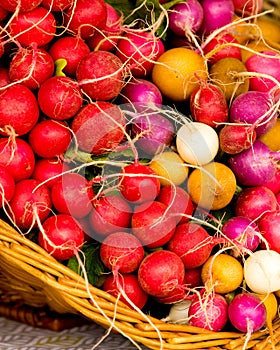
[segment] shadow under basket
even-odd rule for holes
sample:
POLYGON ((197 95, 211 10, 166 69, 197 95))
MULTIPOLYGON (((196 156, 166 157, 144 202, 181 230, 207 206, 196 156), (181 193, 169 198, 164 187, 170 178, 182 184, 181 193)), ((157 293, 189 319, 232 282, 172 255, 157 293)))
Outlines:
MULTIPOLYGON (((87 284, 83 278, 56 260, 35 243, 20 234, 4 221, 0 219, 0 314, 36 327, 41 327, 59 331, 86 322, 93 322, 107 329, 113 325, 113 330, 151 349, 180 349, 184 350, 191 349, 243 349, 246 339, 246 335, 235 331, 214 332, 186 325, 169 324, 151 316, 141 314, 131 309, 107 293, 97 288, 87 284)), ((267 329, 263 329, 252 335, 246 347, 248 349, 264 350, 272 349, 270 336, 267 329)), ((274 341, 276 349, 280 349, 280 321, 278 317, 273 324, 274 341)))

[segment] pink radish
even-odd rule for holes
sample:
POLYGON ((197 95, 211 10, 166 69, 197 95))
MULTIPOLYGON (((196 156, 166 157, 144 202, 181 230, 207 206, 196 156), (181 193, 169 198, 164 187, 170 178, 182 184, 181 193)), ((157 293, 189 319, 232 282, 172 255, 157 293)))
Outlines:
POLYGON ((59 214, 57 215, 53 215, 46 219, 42 225, 38 235, 38 241, 39 245, 43 248, 49 253, 56 259, 61 260, 66 260, 70 258, 75 255, 84 243, 84 235, 83 231, 77 222, 72 216, 63 214, 59 214))
POLYGON ((16 135, 21 136, 27 134, 34 126, 37 122, 39 117, 39 108, 37 100, 35 96, 30 89, 25 86, 21 84, 15 84, 0 91, 0 133, 3 135, 7 135, 15 133, 16 135), (18 108, 14 108, 15 105, 18 108))
POLYGON ((265 240, 261 242, 261 246, 264 250, 267 243, 268 247, 273 250, 279 253, 280 253, 280 233, 279 235, 280 213, 279 208, 278 206, 278 210, 270 211, 266 213, 264 213, 258 222, 258 226, 264 239, 265 240))
POLYGON ((220 130, 219 135, 220 147, 222 151, 228 154, 236 154, 241 152, 251 147, 254 142, 255 142, 256 138, 256 132, 253 126, 238 124, 231 123, 226 125, 220 130))
POLYGON ((13 196, 15 191, 15 182, 13 177, 5 167, 1 166, 0 167, 0 208, 12 199, 13 196))

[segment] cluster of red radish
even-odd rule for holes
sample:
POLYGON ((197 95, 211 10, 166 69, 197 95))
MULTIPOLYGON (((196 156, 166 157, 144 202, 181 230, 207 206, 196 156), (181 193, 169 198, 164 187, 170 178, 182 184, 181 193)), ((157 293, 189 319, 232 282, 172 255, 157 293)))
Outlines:
MULTIPOLYGON (((171 102, 151 80, 151 72, 160 56, 173 45, 186 42, 186 33, 192 33, 193 40, 201 41, 200 48, 205 56, 214 50, 206 64, 210 66, 225 58, 241 59, 240 46, 228 32, 218 39, 212 34, 231 23, 234 13, 261 13, 263 1, 203 0, 190 0, 178 3, 166 12, 165 1, 161 1, 162 11, 168 18, 168 42, 156 36, 157 23, 149 28, 141 25, 126 25, 123 18, 112 5, 101 0, 0 0, 1 37, 0 102, 0 189, 3 214, 20 232, 38 231, 38 243, 58 260, 64 261, 79 253, 85 242, 93 240, 100 242, 100 258, 107 270, 113 272, 105 278, 103 289, 115 295, 121 293, 121 299, 133 308, 142 309, 150 298, 165 304, 191 299, 201 308, 190 308, 204 319, 204 327, 218 331, 224 328, 229 318, 236 330, 253 332, 265 325, 266 309, 254 293, 270 293, 280 290, 279 198, 280 188, 280 173, 277 167, 280 152, 274 152, 258 139, 274 126, 278 117, 280 76, 279 59, 274 51, 262 56, 255 55, 248 63, 248 71, 267 74, 251 76, 249 90, 230 100, 217 85, 201 79, 188 100, 184 101, 194 121, 209 128, 203 141, 210 150, 210 158, 194 163, 183 162, 190 170, 222 157, 235 174, 241 192, 234 199, 235 215, 222 226, 224 237, 216 238, 207 231, 207 223, 202 220, 204 209, 192 201, 187 191, 186 178, 180 183, 166 183, 149 165, 150 161, 166 150, 176 153, 176 137, 182 126, 194 123, 180 113, 181 103, 174 109, 163 106, 171 102), (223 294, 218 296, 201 285, 200 271, 202 266, 219 244, 234 244, 243 251, 239 257, 240 261, 249 256, 244 273, 249 292, 239 291, 229 307, 223 294), (269 253, 263 259, 262 269, 254 272, 250 264, 257 264, 253 251, 269 253), (270 63, 264 73, 255 67, 261 64, 259 58, 270 63), (261 288, 257 282, 260 272, 264 277, 261 288), (206 297, 210 300, 208 309, 202 302, 206 297), (221 312, 225 317, 211 317, 221 312), (192 22, 187 21, 191 14, 192 22)), ((194 315, 188 314, 189 323, 196 325, 194 315)), ((194 144, 189 153, 195 152, 198 145, 194 144)))

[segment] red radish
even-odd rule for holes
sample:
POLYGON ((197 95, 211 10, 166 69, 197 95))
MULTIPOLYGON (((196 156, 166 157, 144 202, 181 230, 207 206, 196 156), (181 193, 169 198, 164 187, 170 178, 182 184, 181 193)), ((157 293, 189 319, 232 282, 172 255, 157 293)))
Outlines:
POLYGON ((263 184, 263 186, 268 187, 274 194, 278 194, 276 193, 280 192, 280 168, 278 167, 274 175, 270 180, 263 184))
POLYGON ((189 268, 185 270, 185 284, 191 289, 198 287, 202 285, 201 272, 201 267, 197 267, 195 268, 189 268))
POLYGON ((122 33, 122 18, 119 14, 114 7, 107 3, 105 3, 107 11, 106 23, 104 27, 99 31, 96 30, 93 36, 92 36, 87 39, 87 43, 92 50, 97 50, 113 51, 122 33))
POLYGON ((80 109, 82 105, 83 101, 83 96, 80 88, 75 80, 69 77, 59 76, 53 76, 46 80, 40 87, 38 91, 38 102, 41 109, 47 116, 53 119, 60 120, 65 120, 73 117, 80 109))
POLYGON ((88 45, 79 37, 69 36, 65 35, 67 36, 60 37, 54 42, 51 45, 48 51, 52 57, 55 62, 59 59, 63 59, 66 60, 67 64, 63 69, 63 72, 67 75, 75 77, 77 67, 79 63, 82 58, 90 53, 90 49, 88 45))
POLYGON ((132 209, 128 203, 121 197, 117 195, 106 195, 93 200, 93 208, 89 214, 89 218, 90 224, 95 233, 102 235, 107 235, 112 232, 122 230, 126 228, 130 227, 131 221, 132 209))
POLYGON ((13 177, 16 182, 31 177, 34 169, 35 163, 35 156, 33 151, 31 147, 23 138, 17 137, 13 140, 7 137, 2 137, 0 140, 0 165, 6 168, 13 177))
POLYGON ((234 99, 231 105, 229 112, 229 117, 230 121, 234 123, 238 123, 249 124, 254 126, 258 137, 262 135, 268 131, 275 123, 277 118, 277 114, 273 105, 273 101, 267 93, 256 91, 248 91, 241 94, 234 99))
POLYGON ((0 91, 0 133, 3 135, 9 135, 10 133, 14 133, 19 136, 27 134, 34 126, 37 122, 39 117, 39 109, 37 100, 35 96, 30 89, 25 86, 21 84, 15 84, 0 91))
POLYGON ((38 6, 31 11, 24 13, 20 13, 12 18, 9 24, 9 34, 13 39, 17 41, 23 46, 30 46, 35 43, 39 47, 43 46, 47 44, 54 38, 56 30, 56 21, 54 15, 46 9, 40 6, 38 6))
POLYGON ((116 297, 120 296, 120 300, 129 306, 135 305, 137 308, 142 309, 146 304, 148 300, 148 295, 141 287, 135 274, 121 274, 117 280, 113 274, 107 276, 104 282, 102 289, 108 293, 116 297), (123 296, 124 292, 129 301, 123 296))
POLYGON ((210 126, 217 129, 220 125, 219 123, 224 123, 228 121, 228 107, 226 99, 223 93, 220 88, 212 84, 207 83, 203 83, 195 89, 192 93, 190 97, 190 104, 191 114, 195 122, 201 122, 210 126))
POLYGON ((106 24, 107 11, 106 6, 104 0, 80 0, 73 3, 73 5, 64 12, 64 19, 63 23, 70 33, 78 34, 82 39, 86 39, 93 35, 95 31, 95 28, 102 29, 106 24))
POLYGON ((253 15, 259 13, 263 10, 264 0, 232 0, 233 2, 235 11, 239 14, 245 15, 246 16, 253 15))
POLYGON ((255 332, 263 327, 266 321, 266 309, 264 305, 259 298, 259 297, 254 294, 245 292, 236 295, 230 303, 228 309, 228 316, 231 323, 236 329, 240 331, 251 335, 254 331, 255 332))
POLYGON ((93 189, 86 178, 80 174, 76 173, 66 173, 51 187, 51 194, 52 202, 54 207, 59 213, 71 215, 76 218, 80 218, 84 217, 89 214, 92 208, 92 202, 94 195, 93 189))
POLYGON ((83 90, 91 99, 98 100, 110 100, 118 96, 122 88, 123 82, 123 65, 121 61, 114 53, 107 51, 93 51, 81 59, 77 67, 76 76, 79 84, 83 90))
POLYGON ((188 313, 189 325, 206 329, 217 332, 222 330, 225 326, 228 320, 228 306, 226 300, 222 295, 215 293, 211 293, 201 292, 201 297, 195 296, 189 308, 188 313))
POLYGON ((38 221, 43 222, 50 214, 52 205, 50 192, 49 188, 45 185, 40 185, 40 182, 34 179, 24 179, 16 183, 14 195, 13 196, 9 203, 8 211, 13 221, 18 228, 24 230, 29 230, 33 227, 35 227, 38 225, 38 221))
POLYGON ((58 158, 40 158, 42 159, 37 159, 35 165, 34 170, 31 177, 41 182, 45 182, 46 185, 50 188, 62 177, 58 176, 60 175, 65 171, 69 170, 70 169, 68 165, 64 162, 64 163, 58 158))
POLYGON ((149 201, 153 201, 159 193, 160 189, 160 181, 155 175, 154 171, 147 165, 136 162, 132 164, 127 165, 122 169, 121 174, 119 178, 119 189, 124 198, 130 202, 137 204, 149 201))
POLYGON ((168 13, 169 25, 169 29, 175 34, 182 37, 188 37, 191 32, 197 32, 201 26, 203 21, 203 9, 199 1, 195 0, 188 0, 184 2, 180 2, 175 5, 171 7, 168 13))
POLYGON ((209 64, 213 65, 215 63, 221 59, 229 57, 235 58, 241 60, 242 60, 241 52, 241 48, 230 44, 238 44, 238 40, 232 35, 226 32, 222 32, 216 36, 211 40, 203 47, 203 51, 206 56, 209 56, 208 60, 209 64))
POLYGON ((41 157, 46 158, 50 158, 63 155, 62 154, 66 151, 69 146, 71 139, 71 133, 67 124, 63 122, 50 119, 39 121, 32 129, 29 134, 28 140, 35 154, 39 155, 41 157))
POLYGON ((77 113, 72 122, 71 128, 75 134, 79 147, 83 150, 98 155, 105 154, 111 151, 117 147, 123 139, 126 122, 123 114, 120 108, 116 105, 110 102, 104 101, 100 101, 95 103, 90 103, 86 105, 77 113), (91 131, 94 130, 94 133, 91 131))
POLYGON ((264 239, 265 240, 261 242, 261 246, 264 250, 265 249, 267 243, 269 248, 279 253, 280 253, 280 235, 279 231, 280 219, 280 213, 279 208, 278 206, 278 210, 276 210, 264 213, 258 222, 258 226, 261 232, 264 239))
POLYGON ((191 216, 194 211, 194 206, 191 199, 189 195, 182 187, 169 185, 161 187, 159 194, 157 197, 157 201, 164 203, 168 208, 168 214, 174 215, 175 219, 176 219, 177 223, 184 223, 189 221, 191 216))
POLYGON ((142 289, 152 296, 158 298, 166 298, 173 293, 174 289, 182 286, 184 282, 184 276, 185 272, 184 265, 181 259, 174 253, 170 251, 166 250, 157 250, 147 255, 142 261, 139 267, 138 272, 138 279, 142 289))
POLYGON ((209 235, 207 231, 201 226, 195 223, 189 222, 178 225, 174 234, 167 244, 167 249, 177 254, 182 260, 186 269, 199 267, 203 265, 205 261, 209 258, 213 248, 220 243, 224 243, 226 240, 222 238, 217 238, 209 235))
POLYGON ((4 67, 0 67, 0 86, 1 88, 9 84, 10 83, 9 70, 8 68, 4 67))
POLYGON ((0 6, 0 21, 2 21, 6 19, 9 13, 9 11, 5 9, 1 4, 0 6))
POLYGON ((63 11, 67 9, 74 4, 74 0, 42 0, 41 5, 49 10, 53 11, 51 12, 63 11))
POLYGON ((174 138, 175 131, 172 122, 168 118, 163 115, 156 113, 149 113, 149 114, 137 116, 133 121, 132 128, 132 137, 136 139, 135 145, 141 150, 148 154, 153 155, 162 152, 166 147, 170 146, 174 138))
POLYGON ((15 182, 13 177, 5 167, 1 166, 0 167, 0 208, 3 206, 12 199, 13 196, 15 191, 15 182))
POLYGON ((235 203, 235 214, 238 216, 243 216, 248 218, 252 220, 256 220, 262 217, 266 211, 274 211, 277 207, 277 203, 276 198, 274 194, 271 190, 264 186, 252 186, 254 187, 249 187, 242 190, 237 197, 235 203))
POLYGON ((108 269, 112 270, 115 277, 117 272, 122 273, 130 273, 136 271, 144 257, 144 251, 143 247, 140 242, 136 237, 129 233, 123 231, 119 231, 110 234, 105 238, 101 245, 100 250, 100 257, 103 263, 108 269))
POLYGON ((133 76, 136 77, 142 78, 148 75, 151 71, 157 58, 164 52, 164 46, 161 39, 157 38, 154 34, 150 32, 140 31, 139 32, 135 31, 136 32, 128 32, 124 34, 122 38, 118 41, 117 50, 116 54, 126 66, 133 76))
POLYGON ((258 77, 254 76, 250 77, 250 90, 256 91, 267 92, 276 87, 279 86, 280 78, 280 61, 279 54, 273 51, 266 50, 262 52, 263 56, 257 53, 253 54, 246 60, 245 65, 249 73, 250 72, 264 74, 270 76, 276 80, 278 84, 274 81, 268 77, 258 77))
POLYGON ((84 243, 84 235, 83 231, 77 222, 72 216, 63 214, 59 214, 57 215, 53 215, 46 219, 42 225, 42 229, 39 231, 38 238, 38 244, 42 247, 56 259, 61 260, 65 260, 69 259, 74 256, 84 243))
POLYGON ((18 81, 32 90, 39 88, 42 83, 53 75, 54 71, 54 62, 52 58, 48 52, 41 48, 20 48, 15 54, 12 59, 10 63, 9 70, 10 79, 15 82, 18 81))
POLYGON ((146 202, 136 207, 132 215, 131 222, 132 231, 137 238, 148 248, 158 248, 164 246, 170 239, 173 235, 175 231, 176 225, 176 221, 175 217, 165 215, 167 212, 167 206, 161 202, 155 201, 146 202))
POLYGON ((254 142, 255 142, 256 138, 256 132, 254 127, 246 125, 240 124, 235 124, 233 123, 225 125, 220 131, 219 134, 220 147, 222 151, 228 154, 236 154, 241 152, 251 147, 254 142))
POLYGON ((234 9, 233 5, 232 0, 201 0, 201 4, 203 9, 203 21, 201 31, 206 35, 208 35, 215 30, 220 28, 228 24, 232 21, 234 13, 234 9))
POLYGON ((15 12, 16 10, 20 12, 26 12, 30 11, 34 9, 41 4, 42 0, 20 0, 22 1, 14 0, 0 0, 0 6, 10 12, 15 12))
POLYGON ((279 159, 279 153, 271 151, 264 143, 259 140, 256 140, 251 147, 237 154, 231 156, 228 161, 230 167, 234 173, 240 185, 249 186, 261 186, 272 179, 276 172, 277 166, 277 162, 279 159))

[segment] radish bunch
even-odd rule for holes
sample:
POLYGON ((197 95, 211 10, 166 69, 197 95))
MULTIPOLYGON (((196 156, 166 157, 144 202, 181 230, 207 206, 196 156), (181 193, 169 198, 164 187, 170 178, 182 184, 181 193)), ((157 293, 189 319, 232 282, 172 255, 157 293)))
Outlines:
MULTIPOLYGON (((76 257, 80 264, 79 253, 89 245, 98 246, 98 261, 102 264, 104 273, 99 286, 139 312, 145 312, 150 300, 156 304, 175 304, 167 320, 174 320, 215 331, 223 330, 229 322, 235 330, 251 333, 265 326, 266 310, 261 301, 253 293, 277 292, 280 288, 279 253, 280 194, 279 169, 280 150, 272 150, 260 138, 274 128, 279 117, 279 97, 280 77, 279 52, 267 50, 261 54, 255 53, 243 65, 242 52, 247 47, 234 36, 233 25, 234 15, 241 16, 241 22, 252 23, 244 16, 262 13, 262 1, 192 0, 170 2, 153 0, 155 12, 151 19, 141 5, 136 12, 128 6, 122 9, 115 2, 100 0, 0 1, 1 30, 0 45, 0 206, 2 217, 24 234, 35 232, 37 243, 63 264, 76 257), (186 46, 206 61, 207 78, 199 78, 189 98, 179 103, 172 101, 152 80, 152 71, 162 54, 169 49, 186 46), (207 173, 204 166, 213 162, 222 162, 233 172, 237 185, 230 203, 220 210, 207 210, 194 202, 188 191, 188 177, 197 168, 207 173), (221 252, 234 256, 244 267, 244 282, 233 292, 234 298, 214 292, 201 278, 201 269, 210 257, 221 252), (219 77, 218 66, 229 65, 219 77), (262 253, 265 260, 264 266, 257 263, 262 253), (259 274, 266 276, 261 285, 257 281, 259 274), (181 312, 179 318, 173 313, 176 308, 181 312), (232 64, 236 65, 236 70, 230 71, 232 64), (224 76, 229 81, 220 83, 224 76)), ((186 85, 194 83, 187 79, 186 85)))

